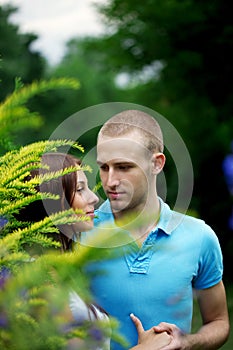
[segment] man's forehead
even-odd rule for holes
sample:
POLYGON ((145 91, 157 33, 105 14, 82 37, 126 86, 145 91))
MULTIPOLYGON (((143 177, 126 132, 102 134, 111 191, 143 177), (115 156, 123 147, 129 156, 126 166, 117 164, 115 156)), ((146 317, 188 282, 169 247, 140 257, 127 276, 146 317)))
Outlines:
POLYGON ((110 161, 116 163, 127 163, 125 162, 137 163, 140 158, 143 158, 150 153, 146 147, 138 140, 132 138, 124 137, 117 137, 113 138, 103 136, 105 137, 100 139, 97 145, 97 163, 105 163, 110 161))
POLYGON ((109 153, 108 157, 105 158, 100 156, 101 157, 97 158, 97 164, 102 165, 100 164, 110 163, 115 166, 126 164, 133 164, 135 163, 134 159, 125 157, 126 158, 113 158, 109 153))
POLYGON ((128 145, 132 146, 133 145, 139 147, 145 148, 145 146, 143 140, 138 133, 132 132, 134 133, 132 133, 125 135, 113 137, 100 135, 98 139, 97 146, 98 147, 100 146, 101 148, 108 147, 127 147, 128 145))

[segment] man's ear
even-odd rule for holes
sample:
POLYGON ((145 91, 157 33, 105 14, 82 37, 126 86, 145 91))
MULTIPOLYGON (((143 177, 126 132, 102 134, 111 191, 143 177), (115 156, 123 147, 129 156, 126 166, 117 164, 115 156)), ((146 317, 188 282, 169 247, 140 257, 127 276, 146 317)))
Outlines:
POLYGON ((164 154, 159 152, 158 153, 154 153, 152 157, 152 173, 156 175, 157 175, 162 171, 165 164, 166 158, 164 154))

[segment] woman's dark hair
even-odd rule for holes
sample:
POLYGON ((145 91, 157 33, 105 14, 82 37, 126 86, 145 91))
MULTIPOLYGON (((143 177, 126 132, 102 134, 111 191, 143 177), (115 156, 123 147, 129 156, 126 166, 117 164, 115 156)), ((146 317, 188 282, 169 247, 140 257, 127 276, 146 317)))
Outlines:
MULTIPOLYGON (((43 183, 38 189, 37 191, 55 194, 59 194, 59 200, 49 200, 51 199, 35 201, 22 210, 18 216, 21 221, 27 221, 34 222, 39 221, 52 214, 64 210, 69 209, 72 205, 77 187, 77 173, 75 171, 43 183)), ((41 159, 41 164, 48 167, 48 169, 40 168, 31 171, 30 175, 26 180, 26 181, 33 177, 50 172, 55 172, 64 169, 81 165, 81 160, 71 155, 57 152, 55 153, 44 153, 41 159)), ((60 241, 63 251, 69 250, 73 240, 67 236, 60 230, 60 234, 46 234, 56 240, 60 241)), ((93 313, 96 318, 98 318, 95 306, 102 312, 107 315, 106 311, 96 304, 92 304, 86 303, 89 309, 93 313)))
MULTIPOLYGON (((19 215, 17 215, 18 220, 22 221, 35 222, 39 221, 52 214, 69 209, 72 205, 77 187, 77 173, 75 171, 51 180, 40 185, 37 190, 41 192, 51 193, 59 196, 58 200, 49 199, 36 201, 32 203, 20 211, 19 215)), ((28 181, 32 177, 42 174, 59 171, 64 169, 81 165, 81 160, 71 155, 57 152, 55 153, 46 153, 42 155, 41 160, 42 167, 31 171, 30 176, 24 180, 28 181), (42 166, 46 165, 46 169, 42 166)), ((61 242, 62 250, 69 250, 72 242, 72 239, 67 236, 60 230, 60 234, 49 234, 47 235, 61 242)))

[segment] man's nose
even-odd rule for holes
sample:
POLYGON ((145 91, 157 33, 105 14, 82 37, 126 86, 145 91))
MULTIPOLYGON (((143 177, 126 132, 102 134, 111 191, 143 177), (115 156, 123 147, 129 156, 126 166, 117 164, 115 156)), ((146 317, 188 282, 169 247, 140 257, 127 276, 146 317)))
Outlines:
POLYGON ((115 187, 119 185, 120 181, 120 180, 115 170, 114 172, 114 169, 109 169, 109 171, 107 177, 107 181, 106 183, 108 187, 115 187))

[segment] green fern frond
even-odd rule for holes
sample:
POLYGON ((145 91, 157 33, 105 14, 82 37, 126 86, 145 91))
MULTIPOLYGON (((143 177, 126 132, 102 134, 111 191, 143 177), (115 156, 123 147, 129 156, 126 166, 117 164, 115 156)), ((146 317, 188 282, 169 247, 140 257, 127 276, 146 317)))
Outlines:
POLYGON ((57 151, 58 147, 65 146, 69 146, 70 148, 77 149, 83 153, 84 153, 84 148, 77 142, 72 141, 74 140, 61 139, 58 139, 54 140, 50 140, 44 141, 46 147, 45 148, 45 152, 48 152, 57 151))
POLYGON ((40 159, 44 152, 53 152, 57 151, 57 148, 63 146, 68 146, 77 149, 79 149, 82 153, 84 150, 82 146, 72 140, 50 140, 46 141, 40 141, 20 148, 19 151, 10 151, 0 158, 0 215, 4 216, 13 214, 18 212, 19 209, 29 204, 35 200, 48 198, 53 199, 57 199, 59 198, 48 194, 38 194, 35 187, 42 183, 77 170, 89 171, 93 170, 88 166, 82 166, 72 167, 56 172, 49 172, 45 174, 42 174, 25 182, 25 178, 29 175, 31 170, 35 169, 41 166, 40 159))
POLYGON ((34 127, 38 127, 42 125, 42 121, 40 116, 39 113, 35 112, 31 112, 29 109, 24 106, 18 106, 20 107, 9 109, 5 109, 0 107, 0 113, 1 130, 1 134, 4 130, 8 130, 9 124, 13 122, 11 121, 17 122, 17 128, 24 126, 26 126, 26 121, 27 123, 29 118, 30 118, 30 122, 29 126, 33 128, 34 127))
MULTIPOLYGON (((29 235, 27 232, 23 232, 23 236, 24 235, 21 239, 19 245, 19 247, 24 244, 32 245, 34 243, 41 246, 41 247, 48 248, 60 248, 61 246, 60 242, 56 241, 51 238, 46 236, 46 235, 36 232, 32 234, 30 233, 29 235)), ((47 233, 46 232, 50 233, 54 233, 58 234, 59 233, 58 229, 54 227, 50 227, 50 229, 46 228, 43 229, 43 233, 47 233)))
POLYGON ((76 79, 68 78, 55 78, 48 80, 36 81, 28 85, 24 86, 19 78, 16 78, 15 85, 15 91, 4 100, 0 105, 0 144, 7 150, 16 148, 12 140, 14 133, 21 129, 25 128, 38 129, 43 123, 43 118, 39 113, 35 112, 31 112, 25 105, 28 100, 34 96, 52 89, 63 89, 67 88, 72 89, 79 89, 79 83, 76 79))
POLYGON ((50 199, 55 200, 59 199, 59 196, 48 193, 38 193, 37 186, 53 179, 78 170, 91 171, 90 166, 84 166, 70 167, 66 169, 54 172, 47 172, 34 177, 25 182, 25 177, 30 176, 30 171, 39 167, 43 167, 40 163, 41 156, 45 151, 54 152, 61 146, 67 146, 84 151, 82 146, 72 140, 50 140, 46 141, 41 141, 22 147, 17 151, 10 151, 0 158, 0 215, 8 219, 9 223, 4 228, 1 232, 0 248, 1 256, 5 256, 8 252, 16 252, 20 250, 24 244, 38 244, 44 247, 60 247, 60 243, 46 236, 45 233, 53 233, 58 234, 57 225, 71 224, 80 221, 89 220, 89 217, 85 217, 82 212, 76 212, 80 216, 74 215, 74 210, 54 214, 51 217, 35 223, 22 223, 15 218, 14 214, 17 214, 21 209, 38 200, 50 199), (4 254, 4 246, 7 250, 4 254))
POLYGON ((61 350, 66 348, 67 347, 67 343, 63 336, 58 336, 52 335, 54 336, 48 336, 44 343, 45 348, 49 350, 61 350))
POLYGON ((30 255, 24 252, 16 252, 8 251, 4 253, 6 254, 2 254, 1 247, 1 243, 0 246, 0 258, 1 256, 0 264, 0 268, 4 266, 5 267, 9 267, 15 269, 15 266, 23 262, 25 262, 30 260, 30 255))
POLYGON ((9 216, 9 215, 14 213, 18 213, 19 209, 24 207, 37 200, 50 199, 59 199, 59 197, 60 196, 47 193, 38 193, 37 191, 37 193, 30 195, 32 196, 27 196, 14 201, 15 202, 10 202, 0 204, 7 204, 0 208, 0 215, 3 216, 9 216))
POLYGON ((40 298, 30 298, 28 303, 29 307, 37 307, 46 306, 48 305, 48 301, 44 299, 40 298))
MULTIPOLYGON (((17 231, 7 235, 0 240, 0 256, 1 262, 6 261, 4 262, 17 262, 21 261, 21 262, 27 258, 28 260, 28 254, 25 252, 20 252, 21 246, 25 244, 31 244, 35 243, 45 248, 50 247, 60 248, 60 243, 36 231, 32 233, 29 226, 27 230, 21 229, 17 230, 17 231)), ((59 232, 54 227, 54 232, 59 232)), ((53 231, 52 227, 49 233, 53 231)), ((43 230, 46 231, 46 229, 43 230)))
POLYGON ((72 208, 67 210, 59 212, 58 212, 49 216, 50 220, 57 226, 57 225, 70 224, 76 223, 82 221, 87 221, 91 219, 88 216, 84 215, 75 215, 75 213, 77 214, 81 214, 84 212, 81 210, 75 210, 75 212, 72 208))
POLYGON ((3 145, 5 137, 7 139, 9 135, 10 134, 14 131, 18 131, 19 129, 28 128, 35 129, 41 127, 43 123, 42 117, 36 112, 32 112, 27 108, 24 106, 17 106, 17 107, 5 109, 6 108, 0 107, 0 119, 1 129, 0 133, 1 137, 1 142, 3 145))
POLYGON ((0 111, 2 107, 4 109, 8 108, 11 108, 25 104, 29 99, 36 95, 47 91, 53 89, 62 89, 66 88, 73 89, 78 89, 80 86, 79 82, 75 79, 71 78, 54 78, 50 80, 35 81, 29 85, 21 87, 22 88, 17 89, 9 96, 7 98, 1 105, 0 103, 0 111))
POLYGON ((36 185, 51 181, 52 179, 56 179, 66 174, 70 174, 69 173, 78 171, 82 169, 82 167, 78 165, 79 166, 72 166, 65 169, 64 170, 62 169, 58 171, 48 172, 44 174, 39 174, 39 176, 36 176, 29 181, 29 186, 32 185, 36 185))
POLYGON ((28 314, 23 312, 17 312, 16 315, 16 322, 18 322, 24 324, 25 327, 31 327, 28 329, 30 332, 30 328, 34 329, 38 329, 40 326, 38 322, 32 317, 28 314))
MULTIPOLYGON (((13 188, 17 190, 26 191, 30 193, 30 189, 34 189, 34 187, 40 185, 45 182, 51 181, 52 179, 56 179, 64 175, 81 170, 84 171, 91 171, 91 168, 88 166, 78 166, 80 165, 70 167, 54 172, 51 171, 44 174, 40 174, 32 178, 28 181, 24 182, 23 180, 29 175, 32 169, 45 168, 45 167, 38 163, 33 166, 33 165, 28 168, 21 169, 19 170, 15 170, 14 167, 11 169, 9 169, 8 178, 2 177, 1 185, 8 188, 13 188)), ((32 190, 33 193, 36 192, 32 190)))
POLYGON ((56 226, 63 225, 67 224, 68 225, 82 221, 87 221, 91 219, 85 215, 81 216, 74 215, 75 213, 73 209, 70 209, 65 211, 59 212, 49 216, 38 222, 33 223, 24 228, 20 228, 14 232, 8 234, 0 240, 0 255, 10 250, 15 251, 19 250, 22 245, 28 243, 36 243, 42 246, 47 247, 52 246, 56 247, 60 247, 60 243, 55 241, 43 234, 44 233, 57 233, 59 232, 56 226))
POLYGON ((95 193, 100 189, 102 188, 102 184, 100 180, 93 188, 92 191, 95 193))
POLYGON ((15 91, 16 91, 23 87, 24 85, 24 83, 23 83, 21 78, 20 77, 16 77, 15 80, 15 91))
POLYGON ((8 254, 10 250, 13 251, 13 250, 16 251, 18 247, 19 242, 21 237, 21 233, 19 229, 18 231, 12 233, 0 239, 0 258, 1 258, 7 254, 8 254))
POLYGON ((19 192, 17 189, 7 187, 7 192, 5 187, 0 187, 0 207, 4 207, 4 203, 8 203, 12 198, 22 198, 24 195, 20 193, 19 192))
POLYGON ((38 162, 38 157, 45 153, 50 152, 56 152, 58 148, 63 146, 72 148, 77 149, 83 153, 85 149, 81 145, 76 142, 72 140, 62 139, 55 140, 51 140, 39 141, 22 147, 18 150, 9 151, 4 155, 0 158, 0 165, 13 166, 12 162, 19 164, 19 168, 25 166, 25 160, 29 158, 30 156, 34 156, 34 160, 38 162))

